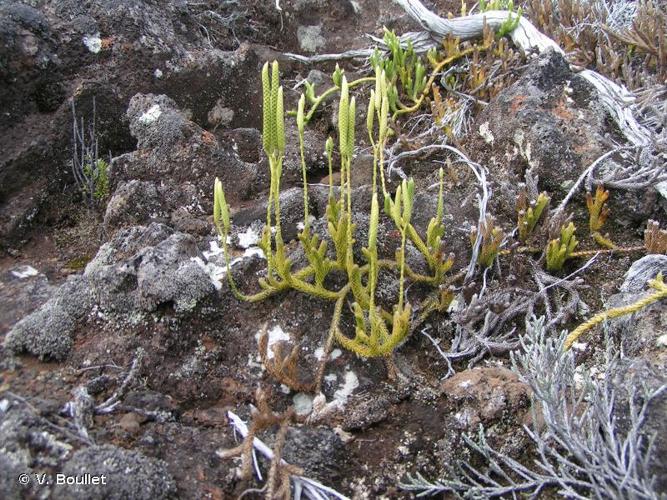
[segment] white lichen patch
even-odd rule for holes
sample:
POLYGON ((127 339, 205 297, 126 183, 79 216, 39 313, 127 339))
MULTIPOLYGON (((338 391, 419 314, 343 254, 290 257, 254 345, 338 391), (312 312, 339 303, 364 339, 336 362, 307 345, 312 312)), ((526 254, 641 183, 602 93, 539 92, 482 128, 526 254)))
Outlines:
POLYGON ((574 350, 581 351, 581 352, 585 351, 588 345, 588 343, 582 342, 575 342, 571 345, 574 350))
POLYGON ((314 53, 325 46, 326 41, 322 35, 322 25, 302 26, 297 27, 297 36, 301 49, 306 52, 314 53))
POLYGON ((162 112, 160 107, 157 103, 150 108, 143 114, 139 117, 139 122, 146 125, 150 124, 154 122, 161 116, 162 112))
MULTIPOLYGON (((267 356, 268 359, 273 359, 274 357, 272 346, 278 342, 285 341, 289 341, 291 337, 288 333, 284 332, 282 328, 278 324, 268 331, 267 356)), ((256 332, 255 338, 258 343, 263 331, 256 332)))
POLYGON ((242 248, 246 249, 257 244, 259 240, 259 235, 252 227, 248 227, 245 232, 238 234, 238 245, 242 248))
POLYGON ((258 247, 254 246, 256 247, 252 247, 248 248, 244 251, 243 258, 251 257, 253 256, 257 256, 263 259, 266 259, 264 252, 258 247))
POLYGON ((480 136, 484 139, 487 144, 489 144, 493 145, 495 139, 489 128, 489 122, 483 122, 479 127, 479 132, 480 136))
POLYGON ((224 253, 223 249, 220 247, 217 240, 210 240, 209 245, 210 251, 204 251, 202 252, 204 256, 207 260, 211 260, 211 258, 220 255, 224 253))
POLYGON ((324 376, 324 381, 330 383, 334 383, 336 382, 338 377, 337 376, 335 373, 331 373, 324 376))
MULTIPOLYGON (((304 222, 298 222, 297 224, 297 228, 299 231, 303 231, 305 229, 305 225, 304 222)), ((314 216, 310 214, 308 216, 308 220, 311 225, 316 220, 314 216)))
POLYGON ((100 52, 102 47, 102 41, 99 33, 91 35, 84 35, 82 40, 84 45, 87 47, 90 52, 96 54, 100 52))
POLYGON ((205 262, 199 257, 191 257, 191 261, 195 262, 197 265, 207 273, 216 289, 219 290, 223 287, 221 281, 226 273, 226 268, 217 265, 211 262, 205 262))
POLYGON ((29 265, 24 265, 18 267, 11 271, 12 275, 20 279, 25 279, 34 276, 38 275, 40 273, 36 269, 29 265))
POLYGON ((657 338, 656 343, 658 347, 667 347, 667 334, 663 334, 657 338))
MULTIPOLYGON (((324 356, 324 350, 322 347, 318 347, 313 353, 317 360, 320 361, 324 356)), ((331 360, 331 361, 336 359, 342 355, 342 351, 340 349, 336 348, 331 352, 329 360, 331 360)), ((334 375, 334 379, 335 381, 335 377, 334 375)))
POLYGON ((313 396, 303 393, 298 393, 293 396, 294 409, 297 415, 302 416, 308 415, 312 412, 313 408, 313 396))
POLYGON ((359 385, 359 380, 357 376, 353 371, 350 370, 345 373, 344 377, 344 381, 334 393, 334 400, 339 401, 342 405, 347 401, 347 399, 359 385))

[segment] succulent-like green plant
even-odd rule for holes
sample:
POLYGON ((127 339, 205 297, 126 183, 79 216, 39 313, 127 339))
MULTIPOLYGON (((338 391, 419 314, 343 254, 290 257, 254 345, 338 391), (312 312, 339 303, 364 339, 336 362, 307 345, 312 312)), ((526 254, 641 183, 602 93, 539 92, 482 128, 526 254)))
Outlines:
POLYGON ((546 253, 546 262, 548 271, 556 271, 561 270, 564 264, 574 251, 578 244, 578 241, 575 235, 576 227, 571 221, 568 225, 562 227, 560 231, 560 237, 549 241, 546 253))
MULTIPOLYGON (((327 353, 334 340, 359 355, 369 357, 390 357, 393 351, 409 334, 412 308, 405 298, 405 282, 409 280, 427 283, 439 288, 453 263, 453 258, 443 252, 444 173, 440 170, 440 188, 436 215, 429 223, 424 242, 411 223, 415 188, 413 180, 404 180, 393 195, 388 192, 383 172, 384 150, 390 133, 389 120, 390 100, 388 79, 384 71, 377 67, 366 122, 367 133, 373 148, 373 190, 368 245, 362 249, 364 263, 356 262, 353 252, 356 228, 352 216, 352 197, 351 174, 355 145, 356 98, 350 95, 350 86, 341 69, 334 72, 334 81, 341 87, 338 109, 338 146, 340 161, 340 186, 336 195, 332 181, 334 140, 330 137, 325 147, 329 165, 329 199, 326 211, 328 238, 312 234, 308 211, 308 191, 304 148, 307 120, 308 89, 300 98, 296 114, 302 173, 304 204, 304 226, 298 237, 308 262, 304 268, 295 271, 286 252, 281 230, 279 193, 285 147, 283 96, 279 81, 278 65, 274 62, 262 69, 263 101, 264 150, 269 160, 270 182, 266 224, 259 244, 267 259, 267 276, 259 280, 261 291, 252 295, 245 295, 237 288, 232 277, 227 241, 231 228, 230 213, 220 181, 216 180, 214 188, 214 221, 223 243, 228 267, 227 275, 231 290, 239 299, 255 302, 290 288, 315 297, 336 301, 327 346, 327 353), (378 259, 378 227, 381 218, 379 196, 383 196, 386 215, 393 221, 401 236, 401 243, 394 260, 378 259), (376 303, 378 277, 383 270, 399 273, 399 296, 391 312, 376 303), (409 268, 404 254, 408 238, 424 256, 432 274, 428 276, 420 275, 409 268), (345 301, 350 296, 356 325, 354 338, 346 336, 339 327, 345 301), (327 289, 326 278, 331 273, 341 273, 347 277, 347 283, 338 290, 327 289), (333 247, 333 256, 329 251, 329 239, 333 247)), ((428 313, 439 310, 451 300, 450 294, 443 292, 437 305, 428 304, 424 311, 428 313)), ((318 377, 324 372, 321 366, 318 377)))
MULTIPOLYGON (((500 251, 504 236, 503 229, 495 225, 495 217, 488 215, 481 227, 482 242, 479 254, 477 259, 479 264, 486 268, 490 268, 493 264, 500 251)), ((474 245, 477 238, 477 228, 473 226, 470 236, 471 244, 474 245)))
POLYGON ((518 231, 520 241, 524 243, 530 238, 544 210, 549 205, 550 197, 544 192, 540 193, 537 198, 529 203, 527 197, 525 190, 520 193, 517 201, 518 219, 518 231))
POLYGON ((605 190, 604 187, 599 185, 596 189, 594 196, 587 192, 586 203, 589 214, 589 228, 591 232, 591 237, 601 246, 611 249, 616 247, 608 237, 603 236, 600 232, 609 215, 609 209, 606 205, 609 198, 609 191, 605 190))
POLYGON ((504 10, 509 11, 508 17, 501 25, 496 32, 496 36, 501 37, 508 35, 518 26, 522 13, 522 7, 519 7, 515 12, 513 0, 493 0, 489 1, 485 0, 480 0, 479 7, 480 12, 484 12, 492 10, 504 10), (513 14, 517 14, 514 17, 513 14))
POLYGON ((389 98, 390 109, 393 113, 405 107, 400 100, 398 85, 400 83, 402 91, 415 104, 426 88, 428 80, 426 68, 421 58, 415 51, 410 41, 404 44, 394 32, 384 28, 384 42, 388 50, 388 56, 376 49, 370 60, 372 66, 384 72, 388 82, 387 94, 389 98))

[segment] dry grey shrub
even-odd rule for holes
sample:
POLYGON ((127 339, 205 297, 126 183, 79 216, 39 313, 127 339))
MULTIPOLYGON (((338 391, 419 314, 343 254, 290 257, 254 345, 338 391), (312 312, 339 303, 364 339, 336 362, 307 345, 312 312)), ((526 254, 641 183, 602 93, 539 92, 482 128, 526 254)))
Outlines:
POLYGON ((509 498, 538 497, 547 488, 553 488, 561 495, 571 498, 584 499, 590 498, 659 499, 659 494, 655 490, 655 478, 649 473, 653 437, 645 435, 642 428, 651 402, 667 389, 667 384, 652 390, 642 376, 627 376, 620 386, 614 382, 613 371, 621 359, 608 341, 604 373, 594 379, 585 373, 580 388, 576 386, 574 353, 562 349, 566 331, 557 338, 548 338, 544 318, 533 318, 521 340, 522 352, 512 354, 512 369, 531 387, 533 394, 533 422, 544 422, 539 427, 523 427, 534 447, 532 463, 522 463, 497 451, 487 444, 482 427, 476 440, 464 435, 465 444, 488 464, 484 470, 475 468, 469 461, 462 461, 449 468, 449 478, 430 482, 418 473, 399 486, 420 496, 449 492, 463 498, 485 498, 505 496, 509 498))

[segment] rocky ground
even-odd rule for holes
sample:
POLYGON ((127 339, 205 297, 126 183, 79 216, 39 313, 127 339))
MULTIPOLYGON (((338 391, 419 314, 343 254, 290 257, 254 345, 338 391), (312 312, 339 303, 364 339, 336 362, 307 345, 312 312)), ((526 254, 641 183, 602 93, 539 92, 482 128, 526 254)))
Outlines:
MULTIPOLYGON (((0 4, 0 320, 0 495, 6 498, 234 498, 265 481, 239 477, 239 459, 224 456, 241 442, 230 423, 229 410, 249 422, 260 386, 274 412, 295 408, 281 456, 307 476, 351 498, 410 497, 398 484, 415 472, 432 479, 448 477, 450 465, 463 458, 484 467, 465 442, 483 427, 489 443, 506 455, 528 463, 535 452, 522 426, 533 423, 530 386, 512 370, 508 351, 486 344, 472 354, 444 359, 437 349, 452 350, 457 323, 480 329, 480 321, 434 313, 395 353, 396 379, 381 360, 362 358, 336 346, 326 367, 322 391, 330 411, 322 412, 316 393, 290 390, 265 371, 257 342, 268 331, 269 354, 299 345, 298 378, 306 383, 315 376, 335 305, 291 291, 251 304, 237 301, 224 278, 224 257, 212 222, 213 180, 220 177, 232 209, 233 275, 243 291, 255 290, 266 264, 256 242, 267 210, 268 164, 262 150, 260 69, 266 60, 280 60, 287 109, 294 108, 302 89, 295 85, 306 77, 327 89, 333 64, 306 65, 289 60, 282 53, 332 53, 369 46, 365 33, 381 36, 383 25, 401 32, 416 28, 400 7, 386 0, 339 1, 283 0, 280 12, 273 1, 42 0, 27 2, 8 0, 0 4), (77 117, 95 117, 100 157, 111 158, 109 196, 88 209, 71 175, 73 106, 77 117), (40 485, 39 476, 107 474, 108 485, 40 485)), ((529 56, 511 70, 511 82, 474 114, 468 132, 455 143, 467 156, 488 169, 489 210, 508 235, 516 225, 516 196, 528 170, 558 204, 583 170, 623 138, 591 87, 556 53, 529 56)), ((569 276, 587 261, 570 261, 558 275, 577 289, 556 289, 551 305, 567 312, 556 329, 570 329, 601 309, 631 303, 646 294, 646 282, 660 270, 667 275, 667 257, 640 252, 600 255, 574 279, 569 276)), ((667 310, 664 301, 590 332, 576 348, 577 364, 617 380, 626 368, 602 366, 606 332, 653 390, 667 382, 667 310)), ((641 246, 648 218, 667 226, 667 201, 653 185, 640 190, 610 189, 610 217, 604 229, 618 246, 641 246)), ((466 267, 470 257, 469 228, 478 222, 477 185, 469 170, 450 166, 445 178, 445 247, 456 256, 452 275, 466 267)), ((470 303, 485 283, 488 298, 480 307, 500 316, 535 287, 533 259, 519 253, 500 257, 500 265, 456 290, 461 303, 470 303)), ((335 133, 333 99, 309 126, 305 151, 310 187, 310 211, 323 234, 327 192, 325 139, 335 133)), ((290 118, 282 185, 283 230, 294 260, 304 259, 296 240, 303 208, 296 127, 290 118)), ((437 152, 401 162, 403 171, 417 180, 414 225, 424 232, 437 204, 437 170, 447 156, 437 152)), ((656 433, 649 474, 656 475, 655 492, 667 492, 667 390, 651 400, 642 433, 656 433)), ((353 174, 354 211, 361 242, 368 227, 370 164, 367 141, 361 138, 353 174)), ((525 328, 524 311, 499 328, 515 350, 525 328)), ((589 224, 582 190, 567 207, 579 229, 589 224)), ((380 231, 382 255, 392 256, 401 239, 388 223, 380 231)), ((398 289, 396 276, 388 276, 381 288, 382 300, 393 301, 398 289)), ((433 1, 428 6, 441 13, 460 10, 459 2, 433 1)), ((363 64, 345 61, 347 76, 367 74, 363 64)), ((259 435, 270 447, 276 441, 276 426, 259 435)), ((345 310, 341 327, 353 332, 354 317, 345 310)), ((416 304, 427 293, 416 286, 408 295, 416 304)), ((596 249, 594 241, 582 234, 582 249, 596 249)), ((367 100, 367 88, 355 89, 360 103, 367 100)), ((359 112, 358 130, 363 130, 365 112, 359 112)), ((265 477, 270 462, 259 460, 265 477)), ((533 313, 545 314, 543 303, 533 313)))

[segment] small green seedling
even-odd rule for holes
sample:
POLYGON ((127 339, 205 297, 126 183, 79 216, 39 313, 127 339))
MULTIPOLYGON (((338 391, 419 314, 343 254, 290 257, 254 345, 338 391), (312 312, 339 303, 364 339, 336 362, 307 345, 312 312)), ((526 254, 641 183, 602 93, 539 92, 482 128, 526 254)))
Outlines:
POLYGON ((545 209, 548 205, 550 201, 550 197, 544 192, 540 193, 535 201, 528 202, 525 190, 520 193, 517 201, 518 217, 518 228, 519 238, 521 242, 526 243, 534 231, 537 224, 545 209))
POLYGON ((576 226, 571 222, 566 226, 561 227, 560 238, 549 241, 547 248, 546 257, 547 269, 550 271, 557 271, 561 270, 564 264, 571 255, 578 244, 575 234, 576 226))
MULTIPOLYGON (((494 217, 488 215, 482 227, 482 242, 478 258, 478 263, 485 268, 490 268, 493 264, 500 251, 501 246, 504 238, 504 233, 501 227, 496 226, 494 217)), ((477 238, 477 228, 473 226, 470 237, 471 243, 473 246, 477 238)))
POLYGON ((609 215, 609 209, 606 205, 609 198, 609 192, 602 186, 597 186, 594 197, 588 192, 586 198, 586 203, 589 214, 589 228, 591 233, 591 237, 601 246, 611 249, 616 247, 608 237, 602 235, 600 232, 609 215))

